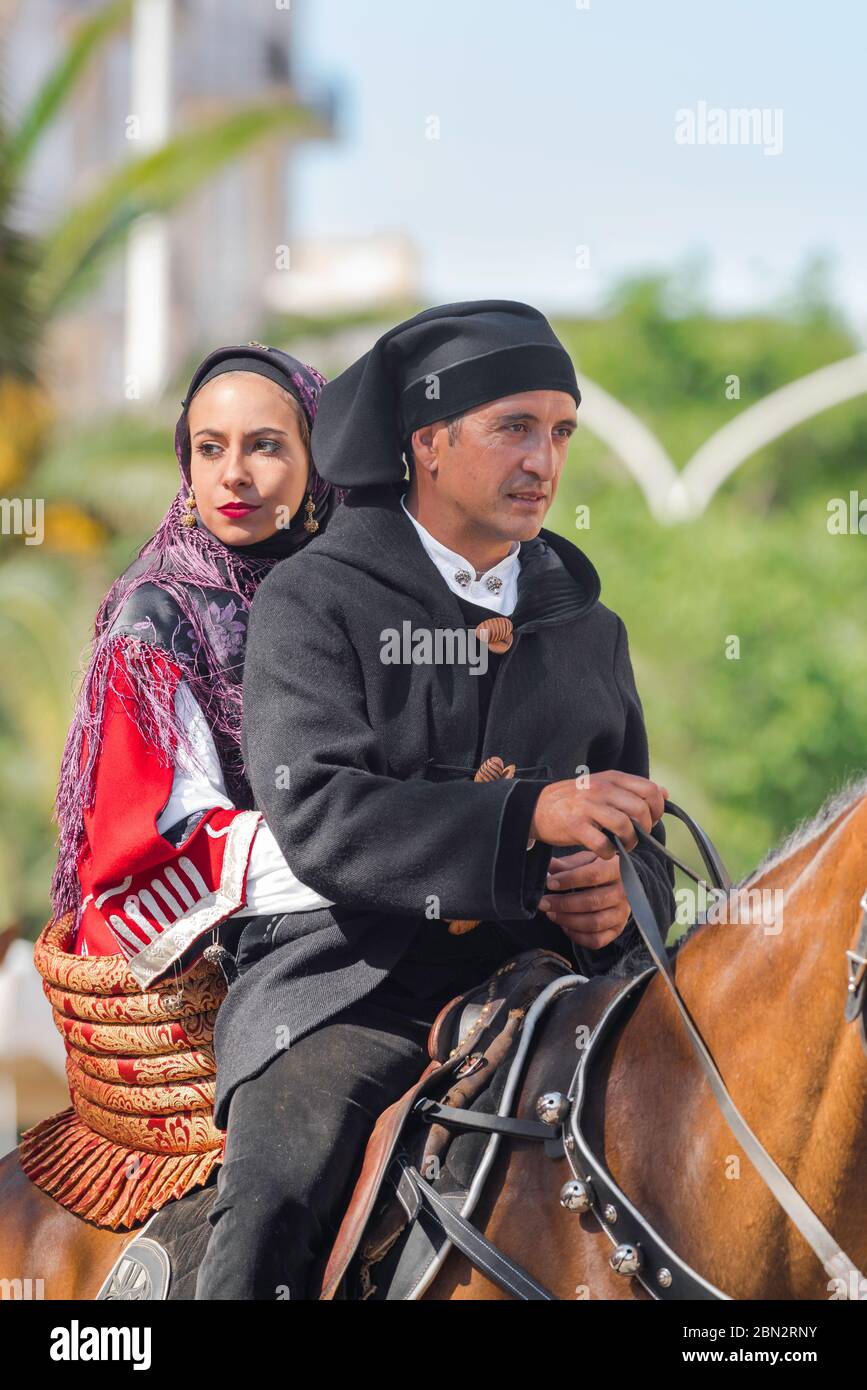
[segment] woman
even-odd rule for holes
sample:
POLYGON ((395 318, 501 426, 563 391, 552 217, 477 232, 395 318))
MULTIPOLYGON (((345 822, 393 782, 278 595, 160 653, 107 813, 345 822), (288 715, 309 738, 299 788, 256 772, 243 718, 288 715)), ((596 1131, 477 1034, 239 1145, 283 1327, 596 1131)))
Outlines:
POLYGON ((73 912, 75 953, 85 956, 122 953, 143 990, 172 969, 184 971, 199 957, 222 922, 229 937, 253 914, 281 914, 330 905, 292 876, 271 834, 253 807, 241 751, 241 682, 249 605, 259 584, 275 563, 302 548, 325 525, 340 495, 316 474, 308 445, 324 377, 278 349, 252 344, 220 349, 206 357, 193 376, 175 433, 182 484, 158 530, 107 595, 97 615, 94 646, 65 748, 56 807, 61 842, 52 887, 54 917, 73 912))

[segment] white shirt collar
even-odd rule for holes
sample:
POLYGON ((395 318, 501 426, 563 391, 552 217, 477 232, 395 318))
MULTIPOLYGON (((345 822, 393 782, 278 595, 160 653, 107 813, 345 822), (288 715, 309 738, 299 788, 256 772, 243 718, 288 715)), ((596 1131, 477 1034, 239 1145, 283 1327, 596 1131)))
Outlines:
POLYGON ((476 579, 474 567, 460 554, 451 550, 428 531, 406 508, 405 492, 401 498, 401 506, 415 528, 428 555, 453 593, 487 609, 507 615, 513 612, 517 602, 520 567, 520 542, 514 541, 508 555, 476 579))

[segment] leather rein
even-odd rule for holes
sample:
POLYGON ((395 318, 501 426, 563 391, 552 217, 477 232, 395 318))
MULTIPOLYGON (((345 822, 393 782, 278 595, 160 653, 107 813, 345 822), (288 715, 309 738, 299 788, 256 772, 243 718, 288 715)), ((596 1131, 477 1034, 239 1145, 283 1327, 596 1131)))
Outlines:
MULTIPOLYGON (((621 1004, 638 997, 653 974, 661 975, 672 998, 694 1052, 727 1125, 780 1206, 833 1279, 848 1287, 854 1277, 863 1289, 863 1276, 761 1143, 732 1100, 714 1060, 678 991, 661 928, 628 851, 616 835, 606 831, 619 858, 622 882, 637 927, 655 965, 628 983, 602 1016, 577 1067, 568 1096, 552 1093, 540 1097, 537 1107, 540 1122, 479 1114, 426 1101, 417 1103, 419 1117, 455 1128, 544 1140, 548 1157, 566 1157, 574 1177, 561 1191, 561 1204, 572 1211, 591 1212, 616 1246, 610 1265, 620 1274, 637 1277, 655 1299, 726 1299, 730 1297, 710 1284, 676 1255, 620 1190, 586 1140, 581 1124, 591 1058, 622 1014, 621 1004)), ((401 1156, 402 1180, 443 1228, 451 1243, 498 1285, 518 1299, 556 1301, 558 1297, 538 1283, 528 1272, 493 1246, 478 1229, 445 1204, 418 1171, 401 1156)), ((706 833, 677 804, 666 800, 664 810, 679 819, 691 833, 712 883, 712 889, 671 851, 633 822, 639 840, 706 889, 729 891, 733 885, 721 859, 706 833)), ((844 1014, 847 1021, 860 1020, 862 1039, 867 1049, 867 891, 860 903, 863 914, 855 950, 847 951, 848 989, 844 1014)))

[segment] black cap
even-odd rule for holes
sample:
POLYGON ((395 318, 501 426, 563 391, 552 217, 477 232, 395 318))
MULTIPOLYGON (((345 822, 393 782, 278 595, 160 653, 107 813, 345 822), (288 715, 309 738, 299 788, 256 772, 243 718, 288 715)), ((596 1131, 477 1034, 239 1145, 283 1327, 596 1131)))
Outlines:
POLYGON ((572 361, 542 312, 519 302, 494 300, 452 304, 430 309, 384 333, 371 350, 324 388, 312 436, 313 456, 319 473, 333 483, 349 487, 401 482, 403 476, 402 443, 413 431, 438 420, 446 420, 494 400, 529 390, 559 390, 572 395, 578 405, 581 399, 572 361))

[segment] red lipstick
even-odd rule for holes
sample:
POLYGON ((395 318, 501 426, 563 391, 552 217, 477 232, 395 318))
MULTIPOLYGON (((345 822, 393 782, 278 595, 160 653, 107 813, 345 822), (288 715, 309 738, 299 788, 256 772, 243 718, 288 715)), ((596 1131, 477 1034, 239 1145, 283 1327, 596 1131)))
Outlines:
POLYGON ((247 504, 240 502, 233 502, 217 508, 224 515, 231 518, 242 518, 256 510, 258 510, 258 506, 247 504))

